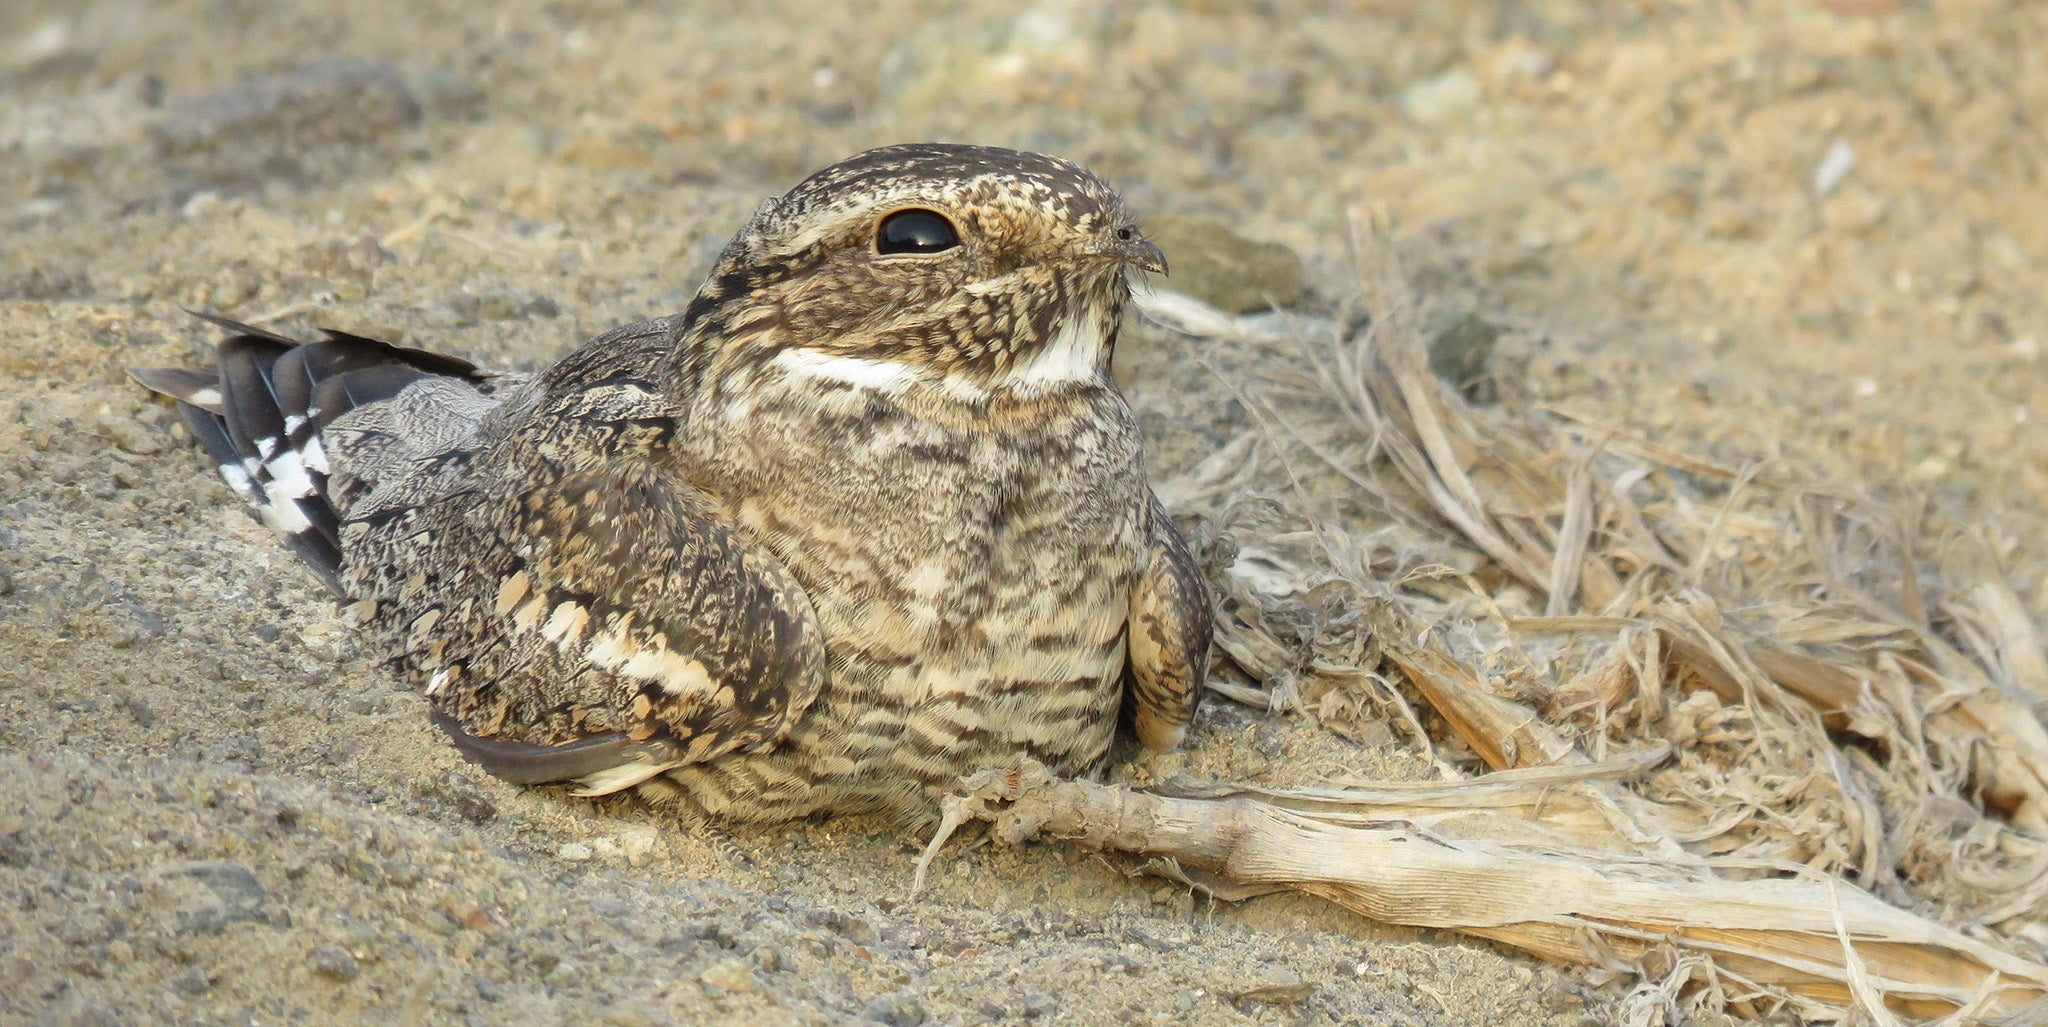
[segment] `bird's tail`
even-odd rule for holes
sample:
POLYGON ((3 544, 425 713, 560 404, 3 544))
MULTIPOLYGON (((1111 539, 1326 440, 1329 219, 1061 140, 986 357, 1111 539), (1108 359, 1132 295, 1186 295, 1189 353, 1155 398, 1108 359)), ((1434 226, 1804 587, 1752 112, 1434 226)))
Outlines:
POLYGON ((338 418, 368 404, 392 398, 408 385, 432 376, 480 380, 484 375, 467 361, 329 330, 320 341, 304 342, 243 323, 194 312, 230 334, 218 345, 216 373, 170 368, 131 371, 143 386, 176 400, 185 421, 231 487, 338 594, 342 594, 340 516, 329 486, 332 471, 320 433, 338 418))

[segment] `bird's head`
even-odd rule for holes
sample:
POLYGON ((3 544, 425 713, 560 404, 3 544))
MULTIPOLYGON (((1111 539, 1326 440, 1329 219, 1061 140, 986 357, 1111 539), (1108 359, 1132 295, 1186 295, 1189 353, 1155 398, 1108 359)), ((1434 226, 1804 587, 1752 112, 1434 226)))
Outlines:
POLYGON ((827 167, 763 206, 727 247, 684 320, 710 347, 703 370, 780 365, 785 369, 871 385, 932 380, 983 390, 1008 386, 1027 392, 1100 379, 1129 289, 1129 270, 1166 271, 1164 254, 1141 234, 1118 194, 1091 173, 1063 159, 1000 148, 913 143, 871 150, 827 167))

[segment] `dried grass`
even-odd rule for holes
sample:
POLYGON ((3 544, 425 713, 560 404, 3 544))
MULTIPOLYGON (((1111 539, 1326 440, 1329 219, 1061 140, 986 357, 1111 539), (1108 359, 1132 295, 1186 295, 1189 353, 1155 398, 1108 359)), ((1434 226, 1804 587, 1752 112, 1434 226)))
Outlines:
POLYGON ((1282 333, 1169 296, 1146 304, 1152 318, 1194 338, 1285 350, 1300 373, 1245 391, 1268 433, 1234 444, 1161 492, 1196 523, 1197 548, 1217 556, 1218 647, 1251 683, 1218 682, 1224 695, 1270 709, 1298 709, 1340 736, 1389 722, 1444 768, 1466 756, 1481 774, 1452 781, 1283 790, 1176 782, 1168 795, 1021 775, 982 776, 948 819, 989 818, 1012 840, 1043 834, 1176 861, 1226 895, 1280 885, 1315 893, 1378 920, 1459 930, 1637 982, 1627 1002, 1631 1023, 1671 1022, 1689 1008, 1792 1012, 1809 1020, 2038 1016, 2048 1005, 2048 929, 2048 663, 2039 629, 1997 573, 1996 545, 1927 546, 1917 523, 1852 490, 1824 487, 1785 467, 1728 468, 1557 411, 1474 410, 1438 381, 1388 247, 1361 231, 1370 328, 1344 336, 1331 324, 1282 333), (1334 512, 1298 483, 1319 474, 1371 518, 1334 512))

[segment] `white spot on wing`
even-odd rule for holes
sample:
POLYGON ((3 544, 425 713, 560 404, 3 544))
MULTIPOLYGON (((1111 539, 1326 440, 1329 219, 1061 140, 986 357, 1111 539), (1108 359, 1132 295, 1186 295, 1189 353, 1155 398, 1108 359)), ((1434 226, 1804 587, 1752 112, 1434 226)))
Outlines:
POLYGON ((273 502, 279 501, 279 497, 299 498, 312 496, 315 492, 314 486, 306 472, 300 453, 287 449, 273 457, 265 466, 270 480, 266 483, 265 490, 273 502))
POLYGON ((312 525, 294 500, 284 498, 279 501, 252 503, 262 520, 271 528, 284 534, 294 534, 312 529, 312 525))
POLYGON ((954 580, 954 572, 946 562, 941 560, 934 560, 921 563, 903 579, 902 587, 920 596, 933 597, 942 596, 954 580))
POLYGON ((305 467, 315 472, 322 473, 329 473, 329 464, 321 441, 316 437, 307 440, 300 450, 301 458, 305 467))
POLYGON ((515 627, 521 631, 536 627, 547 608, 546 598, 536 595, 519 608, 514 616, 515 627))
POLYGON ((246 458, 238 464, 224 464, 219 467, 220 474, 256 511, 267 526, 280 533, 289 534, 310 530, 312 525, 296 502, 297 498, 312 494, 313 488, 296 456, 287 452, 279 456, 282 461, 267 466, 246 458))
POLYGON ((588 612, 577 603, 565 601, 557 605, 541 631, 544 638, 560 645, 569 646, 574 645, 581 635, 588 620, 588 612))
POLYGON ((510 576, 502 583, 496 600, 495 611, 499 616, 510 616, 513 612, 526 597, 529 587, 528 578, 523 570, 510 576))
POLYGON ((615 628, 599 635, 585 651, 585 658, 597 665, 625 676, 659 684, 665 693, 678 696, 710 694, 715 685, 702 661, 669 651, 665 644, 657 640, 654 644, 644 645, 615 628))
POLYGON ((257 491, 253 479, 246 469, 239 464, 223 464, 218 467, 219 474, 236 492, 246 498, 257 491))
POLYGON ((711 681, 707 670, 701 662, 668 652, 664 648, 640 652, 618 669, 625 675, 658 682, 666 693, 673 695, 701 694, 709 689, 711 681))
POLYGON ((593 640, 585 654, 585 658, 603 668, 614 669, 624 665, 631 657, 629 648, 635 648, 632 642, 621 633, 616 631, 608 631, 593 640))

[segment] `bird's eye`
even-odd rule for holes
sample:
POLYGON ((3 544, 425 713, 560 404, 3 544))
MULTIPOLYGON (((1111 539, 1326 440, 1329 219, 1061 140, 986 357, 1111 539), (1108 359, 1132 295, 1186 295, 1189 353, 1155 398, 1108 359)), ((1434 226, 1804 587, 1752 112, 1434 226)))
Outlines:
POLYGON ((892 213, 883 219, 877 229, 876 249, 879 254, 927 254, 940 252, 957 246, 960 241, 956 230, 949 220, 934 211, 922 209, 907 209, 892 213))

